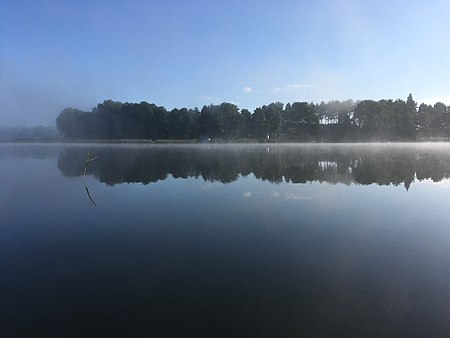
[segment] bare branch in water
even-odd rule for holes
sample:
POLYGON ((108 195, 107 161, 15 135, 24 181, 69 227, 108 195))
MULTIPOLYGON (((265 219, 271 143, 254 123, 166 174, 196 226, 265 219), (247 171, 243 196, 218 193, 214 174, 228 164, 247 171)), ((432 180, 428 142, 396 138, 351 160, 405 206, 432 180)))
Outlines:
POLYGON ((84 165, 83 176, 87 175, 86 174, 87 168, 90 163, 91 162, 97 158, 97 156, 93 157, 94 150, 90 150, 92 151, 89 151, 86 157, 84 165))

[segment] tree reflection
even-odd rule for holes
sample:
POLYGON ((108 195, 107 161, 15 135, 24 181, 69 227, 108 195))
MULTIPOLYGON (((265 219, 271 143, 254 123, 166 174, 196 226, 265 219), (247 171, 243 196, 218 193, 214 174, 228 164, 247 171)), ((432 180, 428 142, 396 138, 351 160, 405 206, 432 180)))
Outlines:
MULTIPOLYGON (((450 177, 450 148, 445 146, 421 145, 330 145, 315 145, 263 145, 229 146, 225 145, 131 146, 104 146, 96 149, 98 159, 90 164, 88 174, 93 175, 101 182, 111 185, 123 183, 139 183, 146 184, 166 179, 170 176, 176 178, 201 178, 206 181, 228 183, 236 181, 239 177, 253 174, 256 178, 273 183, 287 182, 291 183, 322 182, 333 184, 353 184, 404 185, 407 190, 415 180, 431 179, 437 181, 450 177)), ((67 147, 62 150, 58 159, 58 167, 65 176, 80 176, 86 155, 86 147, 67 147)))

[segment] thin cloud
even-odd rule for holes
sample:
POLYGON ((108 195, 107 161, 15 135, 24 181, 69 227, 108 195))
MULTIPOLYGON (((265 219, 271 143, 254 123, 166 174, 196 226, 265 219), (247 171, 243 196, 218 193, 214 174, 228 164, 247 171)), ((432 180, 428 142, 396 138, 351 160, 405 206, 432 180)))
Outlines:
POLYGON ((315 86, 310 84, 288 84, 283 88, 287 91, 300 91, 306 89, 310 89, 315 88, 315 86))
POLYGON ((253 88, 249 86, 245 86, 243 89, 244 93, 251 93, 253 92, 253 88))
POLYGON ((203 102, 212 103, 218 103, 222 100, 221 99, 220 97, 215 97, 207 95, 203 95, 198 98, 198 99, 203 102))
POLYGON ((274 93, 287 92, 296 92, 308 89, 312 89, 316 88, 316 86, 311 84, 287 84, 282 87, 276 87, 272 88, 272 92, 274 93))

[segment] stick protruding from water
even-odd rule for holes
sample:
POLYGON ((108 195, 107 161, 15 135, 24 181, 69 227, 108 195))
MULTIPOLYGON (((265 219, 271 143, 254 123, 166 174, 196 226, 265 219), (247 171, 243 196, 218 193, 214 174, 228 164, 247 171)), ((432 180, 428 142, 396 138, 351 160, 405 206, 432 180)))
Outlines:
POLYGON ((87 175, 86 174, 87 168, 90 163, 91 162, 97 158, 97 156, 94 157, 93 152, 94 154, 94 150, 90 150, 92 151, 89 151, 86 157, 84 165, 83 176, 87 175))

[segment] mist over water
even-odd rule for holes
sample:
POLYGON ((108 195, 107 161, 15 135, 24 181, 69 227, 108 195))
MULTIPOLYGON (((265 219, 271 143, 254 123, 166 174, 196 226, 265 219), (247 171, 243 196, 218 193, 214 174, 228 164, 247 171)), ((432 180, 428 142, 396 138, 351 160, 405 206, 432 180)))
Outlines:
POLYGON ((76 336, 97 335, 120 336, 322 336, 444 336, 450 333, 449 255, 448 200, 450 149, 448 145, 419 144, 325 145, 136 145, 26 145, 2 144, 0 148, 0 211, 2 222, 0 233, 0 263, 2 270, 0 281, 0 333, 4 336, 76 336), (83 175, 86 154, 92 150, 96 159, 91 161, 83 175))
MULTIPOLYGON (((450 169, 450 147, 444 143, 440 144, 420 143, 422 144, 285 144, 225 145, 185 145, 167 146, 161 145, 151 146, 147 145, 137 146, 95 146, 98 160, 91 164, 89 173, 108 185, 124 183, 151 183, 171 177, 176 178, 201 178, 206 181, 227 183, 236 182, 239 178, 252 175, 261 180, 273 183, 297 183, 316 182, 354 184, 404 185, 407 190, 412 183, 429 179, 436 181, 448 178, 450 169)), ((86 155, 86 146, 65 147, 58 156, 58 166, 65 177, 80 176, 79 164, 86 155)))

